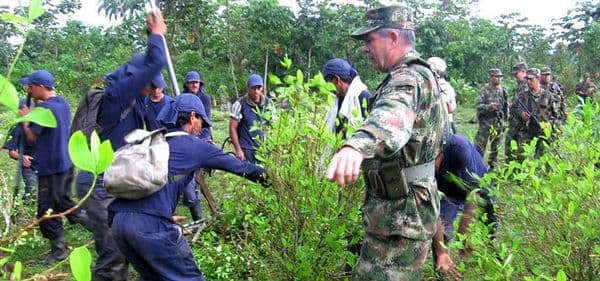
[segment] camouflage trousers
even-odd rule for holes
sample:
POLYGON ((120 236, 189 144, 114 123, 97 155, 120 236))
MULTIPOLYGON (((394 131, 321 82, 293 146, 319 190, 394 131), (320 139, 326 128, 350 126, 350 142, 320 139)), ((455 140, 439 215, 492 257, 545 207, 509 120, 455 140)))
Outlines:
POLYGON ((477 150, 483 158, 485 153, 485 152, 488 141, 490 142, 490 151, 488 159, 488 163, 491 168, 495 167, 497 162, 498 154, 498 148, 500 144, 501 140, 501 135, 503 131, 503 126, 500 124, 492 125, 482 124, 480 123, 478 131, 475 138, 475 143, 477 150))
POLYGON ((391 236, 385 236, 375 235, 367 233, 364 238, 359 259, 352 279, 356 281, 371 280, 390 281, 422 280, 422 268, 427 256, 431 242, 431 240, 415 240, 395 235, 391 236))

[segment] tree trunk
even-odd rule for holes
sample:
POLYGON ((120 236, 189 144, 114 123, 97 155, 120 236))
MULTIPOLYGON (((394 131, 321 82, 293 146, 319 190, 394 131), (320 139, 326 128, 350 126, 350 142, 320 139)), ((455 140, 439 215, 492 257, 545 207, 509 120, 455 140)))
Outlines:
POLYGON ((265 57, 264 72, 264 76, 263 80, 264 85, 264 89, 263 93, 266 95, 268 95, 267 82, 268 61, 269 48, 268 50, 268 47, 265 51, 265 57))

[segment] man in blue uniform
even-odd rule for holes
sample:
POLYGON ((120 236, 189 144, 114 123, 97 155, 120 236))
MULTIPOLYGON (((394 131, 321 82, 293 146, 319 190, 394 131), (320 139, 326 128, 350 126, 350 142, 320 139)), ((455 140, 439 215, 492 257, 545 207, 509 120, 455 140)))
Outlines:
MULTIPOLYGON (((212 119, 211 112, 212 105, 211 100, 211 96, 204 91, 205 84, 201 75, 195 71, 190 71, 185 75, 184 88, 184 93, 188 93, 193 94, 199 97, 204 107, 206 115, 209 121, 212 119)), ((183 193, 183 204, 188 207, 193 220, 197 221, 201 219, 201 211, 200 199, 196 187, 196 181, 191 181, 185 189, 183 193)), ((213 143, 211 128, 209 127, 202 128, 199 138, 209 143, 213 143)), ((200 170, 195 174, 200 184, 204 181, 204 170, 200 170)))
MULTIPOLYGON (((160 11, 157 10, 147 17, 148 40, 146 54, 134 54, 131 60, 107 76, 105 82, 106 88, 97 120, 102 129, 99 135, 102 140, 110 140, 115 151, 125 144, 124 136, 135 129, 144 129, 145 113, 145 98, 155 92, 162 79, 161 70, 166 63, 165 52, 161 36, 165 35, 167 29, 160 11)), ((92 195, 88 199, 83 206, 88 212, 94 223, 93 231, 98 257, 93 270, 93 280, 126 280, 128 275, 127 262, 124 256, 120 253, 109 228, 107 206, 114 200, 114 196, 107 193, 103 183, 103 177, 99 176, 92 195)), ((77 192, 80 197, 84 196, 89 190, 93 179, 92 175, 86 172, 80 172, 77 179, 77 192)))
POLYGON ((167 137, 169 145, 169 174, 173 179, 156 193, 138 200, 117 199, 109 206, 109 210, 115 214, 111 228, 121 251, 138 272, 142 280, 204 280, 202 274, 198 268, 186 239, 182 237, 182 230, 173 219, 179 196, 187 184, 192 181, 194 172, 200 168, 211 168, 225 170, 254 181, 260 181, 264 170, 258 166, 239 160, 197 137, 203 127, 211 126, 200 99, 193 94, 182 94, 162 110, 157 119, 172 132, 186 132, 182 135, 167 137))
POLYGON ((231 141, 235 148, 235 154, 238 159, 256 163, 255 155, 256 151, 260 144, 264 139, 264 127, 267 122, 260 116, 270 111, 272 118, 275 112, 272 100, 263 94, 263 80, 258 74, 253 74, 248 77, 247 86, 247 94, 241 97, 235 101, 231 108, 230 129, 229 127, 231 141), (258 128, 253 127, 258 125, 258 128))
MULTIPOLYGON (((211 100, 211 96, 207 94, 204 90, 204 82, 201 76, 198 72, 194 71, 190 71, 185 75, 184 93, 189 93, 197 95, 200 99, 205 109, 205 113, 210 121, 212 117, 211 112, 212 105, 211 100)), ((211 128, 203 128, 201 133, 198 137, 212 143, 212 137, 211 128)))
MULTIPOLYGON (((8 150, 9 157, 18 161, 22 153, 22 161, 20 170, 23 181, 25 183, 23 199, 24 198, 30 197, 37 187, 38 183, 37 175, 33 167, 35 159, 32 157, 34 150, 34 144, 28 141, 24 134, 22 124, 17 124, 12 130, 10 134, 11 137, 9 141, 4 144, 3 148, 8 150), (20 147, 22 142, 23 147, 20 147)), ((26 103, 26 99, 21 99, 19 103, 19 108, 22 108, 26 103)), ((18 194, 13 195, 17 196, 18 194)))
POLYGON ((164 90, 166 86, 164 79, 161 74, 151 82, 152 86, 155 90, 149 95, 145 99, 145 121, 147 125, 147 130, 152 131, 157 129, 161 127, 159 123, 156 120, 159 113, 164 106, 172 101, 172 98, 167 95, 165 95, 164 90))
MULTIPOLYGON (((20 80, 21 84, 26 85, 27 92, 35 99, 43 101, 38 105, 51 111, 57 122, 56 128, 43 127, 35 123, 23 122, 23 131, 28 141, 34 143, 33 159, 37 159, 34 166, 38 174, 38 199, 37 218, 43 217, 51 208, 53 213, 63 212, 75 206, 71 198, 70 187, 73 176, 73 165, 68 154, 68 142, 70 129, 71 115, 70 108, 65 99, 55 94, 54 89, 56 85, 53 75, 45 70, 38 70, 33 72, 28 76, 20 80)), ((52 264, 67 257, 62 220, 58 218, 40 222, 40 230, 44 238, 50 239, 51 245, 51 252, 41 263, 46 264, 52 264)), ((87 227, 88 221, 87 216, 78 209, 66 216, 71 223, 80 223, 87 227)), ((25 104, 20 110, 21 116, 29 113, 31 109, 25 104)))
MULTIPOLYGON (((444 150, 436 159, 436 171, 435 173, 438 189, 446 195, 441 199, 440 216, 444 229, 444 243, 448 243, 453 236, 454 229, 453 223, 457 216, 459 211, 466 209, 461 220, 459 231, 461 233, 466 233, 472 212, 476 206, 465 206, 465 202, 467 197, 471 191, 480 188, 478 179, 484 175, 488 170, 485 165, 482 157, 473 143, 463 136, 454 134, 445 146, 444 150)), ((497 220, 489 193, 488 189, 482 188, 477 192, 485 202, 484 210, 487 216, 487 222, 494 227, 497 220)))
POLYGON ((327 114, 326 121, 329 129, 337 133, 342 133, 345 138, 346 132, 346 125, 351 125, 357 127, 361 125, 366 115, 368 102, 371 97, 366 85, 362 82, 356 70, 345 60, 339 58, 335 58, 330 60, 323 66, 322 73, 326 81, 335 85, 336 89, 336 98, 332 107, 327 114))

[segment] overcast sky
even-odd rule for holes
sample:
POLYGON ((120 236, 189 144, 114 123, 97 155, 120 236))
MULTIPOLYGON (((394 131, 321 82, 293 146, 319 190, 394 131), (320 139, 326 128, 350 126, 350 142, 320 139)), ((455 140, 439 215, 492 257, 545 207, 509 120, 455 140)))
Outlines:
MULTIPOLYGON (((472 9, 476 16, 493 20, 497 20, 500 15, 513 12, 517 12, 530 19, 530 23, 537 24, 547 28, 551 27, 551 20, 559 18, 567 14, 567 11, 575 7, 575 0, 484 0, 480 0, 478 5, 474 6, 472 9)), ((74 19, 79 19, 91 25, 105 25, 110 24, 107 18, 97 13, 97 0, 83 0, 82 3, 82 9, 75 14, 74 19)), ((280 2, 296 2, 292 0, 280 0, 280 2)), ((381 1, 391 3, 395 1, 381 1)))

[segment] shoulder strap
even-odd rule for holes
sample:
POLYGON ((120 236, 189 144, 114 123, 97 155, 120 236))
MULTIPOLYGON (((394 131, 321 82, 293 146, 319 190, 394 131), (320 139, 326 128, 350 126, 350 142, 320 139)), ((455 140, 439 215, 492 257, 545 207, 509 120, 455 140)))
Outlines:
POLYGON ((171 137, 180 136, 189 135, 189 133, 182 131, 178 131, 174 132, 168 133, 164 135, 166 139, 167 138, 171 137))

